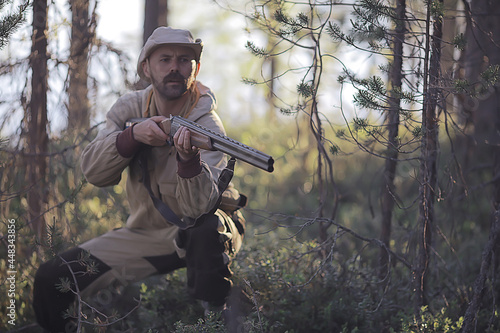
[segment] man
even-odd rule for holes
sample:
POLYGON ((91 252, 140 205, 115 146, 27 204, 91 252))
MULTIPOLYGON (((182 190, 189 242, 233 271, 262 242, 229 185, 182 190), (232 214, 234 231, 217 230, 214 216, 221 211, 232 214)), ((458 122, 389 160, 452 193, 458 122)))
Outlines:
MULTIPOLYGON (((89 183, 102 187, 117 184, 128 166, 127 190, 130 212, 126 227, 106 233, 58 256, 40 267, 36 274, 34 286, 34 307, 39 324, 51 332, 67 332, 77 323, 75 318, 63 319, 62 314, 75 300, 75 292, 62 292, 55 287, 65 277, 80 297, 90 296, 116 283, 124 284, 133 283, 153 274, 164 274, 182 267, 187 267, 188 289, 195 298, 201 300, 206 309, 223 309, 231 287, 228 256, 238 251, 242 241, 243 226, 220 209, 212 213, 221 195, 218 185, 218 178, 226 164, 225 157, 221 152, 200 150, 190 144, 190 131, 182 126, 176 133, 171 144, 167 143, 168 136, 160 128, 159 123, 172 115, 185 117, 224 135, 223 125, 215 112, 215 99, 211 91, 196 80, 203 46, 201 40, 194 40, 189 31, 164 27, 156 29, 145 44, 139 57, 137 70, 140 77, 152 84, 144 90, 131 92, 119 98, 107 114, 106 126, 82 153, 82 170, 89 183), (184 230, 176 226, 155 207, 154 198, 164 203, 180 218, 191 225, 184 230), (127 119, 143 117, 149 118, 124 129, 127 119), (98 268, 88 273, 88 265, 81 265, 82 257, 98 268)), ((228 197, 237 203, 240 195, 233 189, 228 197)))

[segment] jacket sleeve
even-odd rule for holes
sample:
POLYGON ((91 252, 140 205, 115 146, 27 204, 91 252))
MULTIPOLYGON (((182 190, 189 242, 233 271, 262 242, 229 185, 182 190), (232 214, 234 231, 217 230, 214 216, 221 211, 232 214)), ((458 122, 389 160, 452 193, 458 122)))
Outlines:
POLYGON ((192 218, 196 218, 210 211, 215 205, 219 196, 219 192, 217 186, 217 179, 214 178, 208 166, 205 162, 202 162, 202 169, 201 173, 191 178, 182 178, 178 176, 178 185, 176 189, 176 197, 183 216, 192 218))
POLYGON ((118 99, 106 116, 106 127, 99 132, 97 136, 84 150, 82 154, 81 165, 83 173, 88 181, 96 186, 103 187, 118 184, 121 179, 121 173, 129 164, 132 158, 124 158, 118 152, 116 146, 116 140, 118 135, 123 131, 126 120, 132 118, 140 116, 140 99, 136 93, 130 93, 118 99))
MULTIPOLYGON (((183 178, 177 175, 177 180, 176 197, 183 215, 193 218, 196 218, 209 211, 214 207, 219 197, 218 184, 218 178, 222 170, 226 165, 226 159, 224 153, 217 151, 212 151, 202 150, 201 154, 202 172, 196 176, 191 178, 183 178)), ((225 135, 225 132, 221 120, 215 112, 210 112, 205 114, 200 118, 194 120, 201 125, 214 131, 225 135)))

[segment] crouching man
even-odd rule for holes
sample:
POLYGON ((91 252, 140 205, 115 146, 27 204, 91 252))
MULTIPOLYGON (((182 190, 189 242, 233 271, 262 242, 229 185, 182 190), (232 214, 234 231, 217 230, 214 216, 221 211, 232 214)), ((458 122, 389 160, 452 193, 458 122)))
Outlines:
MULTIPOLYGON (((223 309, 231 289, 229 256, 237 252, 241 245, 244 227, 241 219, 233 219, 231 214, 241 216, 239 212, 222 211, 215 206, 223 190, 218 187, 218 179, 227 162, 222 152, 200 150, 190 144, 190 130, 181 127, 170 142, 158 123, 174 114, 196 122, 213 131, 225 134, 221 121, 215 111, 215 99, 211 90, 197 81, 203 44, 200 39, 194 40, 190 31, 161 27, 153 32, 141 51, 137 66, 139 76, 152 84, 143 90, 130 92, 119 98, 107 114, 106 126, 82 153, 82 170, 88 181, 96 186, 103 187, 118 184, 124 170, 128 168, 126 188, 130 211, 125 227, 111 231, 65 252, 40 266, 35 277, 33 303, 38 323, 49 332, 73 332, 76 318, 64 318, 63 314, 75 300, 75 293, 59 291, 55 286, 66 277, 83 298, 89 296, 115 283, 133 283, 154 274, 165 274, 186 266, 189 292, 209 310, 223 309), (86 273, 87 268, 78 263, 79 258, 87 256, 98 268, 94 274, 86 273), (125 129, 126 120, 141 117, 149 118, 125 129), (175 221, 177 217, 190 226, 186 229, 178 226, 175 221), (164 212, 163 205, 169 206, 170 216, 164 212)), ((240 195, 234 189, 225 193, 237 204, 240 195)))

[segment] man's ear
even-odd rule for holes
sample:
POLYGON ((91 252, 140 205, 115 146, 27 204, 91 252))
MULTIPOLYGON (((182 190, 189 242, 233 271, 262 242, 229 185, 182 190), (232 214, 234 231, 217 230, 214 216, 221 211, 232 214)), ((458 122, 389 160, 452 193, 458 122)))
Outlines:
POLYGON ((142 65, 142 69, 146 77, 150 79, 151 78, 150 76, 149 59, 147 59, 140 65, 142 65))

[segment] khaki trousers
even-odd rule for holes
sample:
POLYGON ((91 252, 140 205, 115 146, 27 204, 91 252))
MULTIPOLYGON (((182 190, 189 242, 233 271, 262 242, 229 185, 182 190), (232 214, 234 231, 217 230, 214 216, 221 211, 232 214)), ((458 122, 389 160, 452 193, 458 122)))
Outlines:
POLYGON ((155 274, 165 274, 187 266, 188 290, 193 297, 217 305, 223 304, 230 293, 231 288, 229 258, 240 250, 243 236, 237 229, 242 229, 225 213, 219 210, 215 214, 207 216, 194 227, 186 230, 181 230, 175 227, 157 230, 148 230, 121 228, 110 231, 61 254, 55 258, 41 265, 35 276, 33 304, 38 323, 49 332, 73 332, 75 327, 75 318, 63 318, 63 312, 67 310, 76 299, 75 292, 83 299, 94 295, 99 299, 99 294, 107 291, 110 286, 127 285, 141 280, 155 274), (62 292, 56 287, 62 279, 68 279, 73 292, 62 292))

